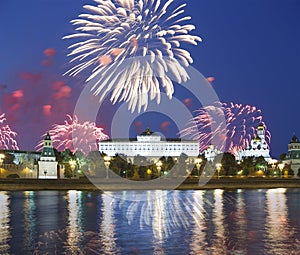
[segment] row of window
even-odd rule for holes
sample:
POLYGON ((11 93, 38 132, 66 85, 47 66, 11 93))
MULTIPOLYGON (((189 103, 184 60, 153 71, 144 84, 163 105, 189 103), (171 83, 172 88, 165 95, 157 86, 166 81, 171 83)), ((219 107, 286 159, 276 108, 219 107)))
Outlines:
POLYGON ((289 149, 300 149, 300 144, 299 146, 297 145, 298 146, 294 145, 289 147, 291 148, 289 149))
POLYGON ((100 151, 111 150, 115 150, 113 151, 119 150, 123 151, 124 150, 135 150, 142 151, 140 150, 147 151, 155 151, 176 150, 198 150, 198 145, 192 146, 176 146, 158 147, 151 147, 145 146, 141 147, 133 146, 128 147, 122 146, 117 146, 117 147, 113 145, 109 146, 100 146, 100 151))
POLYGON ((50 152, 44 152, 44 155, 48 156, 47 155, 51 156, 53 154, 50 152))

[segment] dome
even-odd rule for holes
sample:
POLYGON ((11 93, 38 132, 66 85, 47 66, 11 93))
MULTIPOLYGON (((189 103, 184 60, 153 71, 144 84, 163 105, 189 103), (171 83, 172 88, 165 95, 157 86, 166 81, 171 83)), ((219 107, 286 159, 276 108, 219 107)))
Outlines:
POLYGON ((51 141, 51 137, 50 136, 49 131, 48 131, 44 139, 45 141, 48 140, 46 141, 51 141))
POLYGON ((263 130, 264 128, 264 124, 262 123, 260 123, 257 128, 259 130, 263 130))
POLYGON ((147 129, 139 135, 144 136, 150 136, 154 134, 153 130, 152 132, 148 127, 147 129))
POLYGON ((294 134, 290 143, 300 143, 299 140, 295 134, 294 134))
POLYGON ((260 142, 261 140, 262 139, 258 136, 257 135, 254 139, 254 141, 260 142))

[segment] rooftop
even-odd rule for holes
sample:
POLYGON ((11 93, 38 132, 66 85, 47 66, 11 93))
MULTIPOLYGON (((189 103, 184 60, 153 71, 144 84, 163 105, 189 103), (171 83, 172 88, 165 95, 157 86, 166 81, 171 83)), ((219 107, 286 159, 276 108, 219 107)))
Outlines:
POLYGON ((300 143, 299 140, 295 134, 294 134, 290 143, 300 143))

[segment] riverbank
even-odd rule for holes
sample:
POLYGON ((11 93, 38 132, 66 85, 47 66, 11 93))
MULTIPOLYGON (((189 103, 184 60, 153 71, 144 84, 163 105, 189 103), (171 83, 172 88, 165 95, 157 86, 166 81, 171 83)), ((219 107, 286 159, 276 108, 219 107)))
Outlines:
POLYGON ((119 190, 166 190, 170 189, 185 190, 196 190, 219 189, 242 189, 287 188, 300 188, 300 179, 296 178, 229 178, 211 179, 204 185, 199 185, 197 178, 188 178, 178 186, 178 179, 171 180, 173 179, 166 180, 160 183, 156 183, 155 181, 123 181, 111 178, 113 179, 102 179, 97 181, 96 186, 87 179, 64 179, 56 180, 34 179, 0 179, 0 190, 4 191, 27 190, 100 190, 114 191, 119 190))

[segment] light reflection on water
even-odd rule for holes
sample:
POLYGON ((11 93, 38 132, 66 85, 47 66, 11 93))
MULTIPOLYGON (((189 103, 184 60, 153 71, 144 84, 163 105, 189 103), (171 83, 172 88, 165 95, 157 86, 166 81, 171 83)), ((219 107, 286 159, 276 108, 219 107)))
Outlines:
POLYGON ((68 208, 68 224, 66 230, 67 235, 66 246, 66 252, 71 254, 74 253, 78 253, 80 250, 80 241, 82 238, 82 232, 81 225, 79 221, 80 217, 79 212, 79 208, 81 205, 80 196, 81 198, 81 191, 77 191, 72 190, 67 193, 68 208))
POLYGON ((36 224, 35 217, 36 219, 35 213, 36 207, 34 199, 34 192, 32 191, 25 191, 24 194, 24 202, 23 211, 22 213, 24 217, 24 240, 23 238, 24 245, 24 249, 27 250, 31 250, 34 248, 34 244, 36 237, 36 224))
POLYGON ((120 253, 119 252, 116 244, 115 225, 114 213, 113 202, 113 197, 111 193, 112 192, 107 192, 103 194, 102 195, 102 204, 103 202, 102 211, 103 219, 100 224, 100 231, 101 243, 103 247, 103 254, 111 255, 120 253))
POLYGON ((9 197, 6 192, 0 192, 0 254, 8 254, 9 249, 10 247, 8 243, 8 241, 10 238, 10 233, 9 218, 10 214, 9 207, 9 197))
MULTIPOLYGON (((269 254, 283 254, 289 251, 289 254, 293 254, 294 249, 297 249, 297 247, 292 247, 296 245, 295 234, 295 228, 289 224, 288 213, 286 193, 286 189, 278 189, 276 190, 269 190, 266 192, 267 200, 267 214, 266 227, 265 225, 267 235, 266 238, 266 249, 269 254)), ((295 250, 299 255, 300 251, 295 250)), ((298 249, 300 248, 298 245, 298 249)))
POLYGON ((299 232, 300 226, 299 213, 300 189, 270 189, 268 190, 246 190, 226 191, 222 190, 200 191, 158 191, 88 192, 71 190, 67 192, 53 191, 0 192, 0 254, 105 254, 109 255, 120 254, 180 254, 207 255, 214 254, 218 255, 227 254, 300 254, 299 232), (149 198, 140 202, 128 198, 137 197, 141 195, 149 198))

